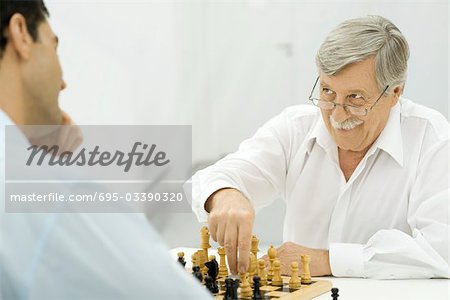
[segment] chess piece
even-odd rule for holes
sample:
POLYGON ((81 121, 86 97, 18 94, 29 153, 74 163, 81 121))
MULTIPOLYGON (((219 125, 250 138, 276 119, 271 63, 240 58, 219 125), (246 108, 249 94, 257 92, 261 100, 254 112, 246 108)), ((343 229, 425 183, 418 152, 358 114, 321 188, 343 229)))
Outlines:
POLYGON ((303 271, 301 277, 301 284, 310 284, 311 282, 311 276, 309 267, 310 257, 309 255, 302 255, 301 257, 302 267, 303 271))
POLYGON ((301 285, 301 281, 299 277, 299 270, 298 263, 296 262, 292 262, 291 265, 291 277, 289 281, 289 288, 294 289, 299 289, 301 285))
POLYGON ((205 265, 205 264, 207 261, 207 257, 204 250, 202 249, 197 251, 197 261, 198 265, 200 268, 201 272, 205 275, 206 275, 208 269, 207 268, 205 265))
POLYGON ((217 278, 219 270, 219 266, 216 260, 214 255, 212 255, 209 257, 210 261, 206 262, 205 265, 208 268, 207 275, 208 273, 207 277, 209 276, 211 279, 211 291, 214 293, 218 293, 219 289, 218 287, 217 278), (214 291, 218 290, 217 291, 217 292, 214 291))
POLYGON ((203 280, 203 276, 200 270, 199 266, 195 266, 191 269, 193 270, 193 274, 201 283, 203 280))
POLYGON ((219 288, 218 287, 216 283, 215 285, 213 278, 211 276, 207 275, 205 278, 205 285, 206 287, 211 293, 216 294, 219 292, 219 288))
POLYGON ((259 260, 258 261, 258 277, 260 277, 260 284, 262 285, 266 285, 267 283, 267 276, 265 272, 265 261, 261 259, 259 260))
POLYGON ((332 295, 331 293, 332 300, 338 300, 339 294, 338 295, 339 289, 337 288, 332 288, 331 291, 332 295))
POLYGON ((214 255, 212 255, 209 257, 210 261, 206 262, 205 265, 208 269, 207 273, 208 273, 209 276, 213 278, 214 282, 217 278, 219 270, 219 266, 216 260, 214 255))
POLYGON ((250 286, 248 275, 248 273, 240 273, 240 281, 241 283, 240 288, 241 288, 240 292, 241 292, 240 294, 242 298, 250 298, 252 295, 252 289, 250 286))
POLYGON ((225 288, 226 288, 223 300, 233 300, 233 279, 229 278, 226 278, 225 281, 225 288))
POLYGON ((184 258, 184 252, 178 252, 178 261, 184 268, 186 264, 186 262, 184 258))
POLYGON ((257 235, 253 235, 252 237, 251 244, 251 251, 257 259, 257 252, 260 250, 258 249, 259 239, 255 236, 257 235))
POLYGON ((280 272, 281 274, 280 268, 281 270, 281 265, 279 260, 278 259, 274 259, 276 260, 273 263, 273 270, 272 285, 275 286, 281 286, 283 285, 283 281, 280 272))
POLYGON ((207 227, 205 226, 203 226, 200 231, 201 237, 201 241, 200 248, 205 252, 205 256, 207 259, 208 255, 208 249, 212 247, 211 246, 209 243, 210 237, 210 233, 207 227))
POLYGON ((235 279, 233 280, 232 281, 232 299, 234 300, 238 300, 238 290, 240 282, 240 280, 239 279, 235 279))
POLYGON ((277 254, 277 250, 272 246, 274 245, 270 245, 270 246, 267 253, 268 253, 269 261, 270 264, 269 269, 267 276, 268 281, 269 280, 272 280, 274 271, 273 269, 273 265, 275 258, 276 260, 277 254))
POLYGON ((192 254, 191 257, 192 267, 197 266, 198 266, 198 261, 197 252, 196 252, 192 254))
POLYGON ((225 280, 225 288, 226 288, 223 300, 238 300, 238 290, 237 292, 239 285, 239 279, 237 279, 235 280, 229 277, 228 276, 225 280))
POLYGON ((262 298, 262 296, 260 290, 260 278, 258 276, 254 276, 253 279, 253 293, 252 300, 261 300, 262 298))
POLYGON ((221 247, 218 248, 218 253, 220 257, 219 274, 220 277, 225 277, 228 275, 228 271, 226 263, 225 255, 226 255, 225 249, 221 247))
MULTIPOLYGON (((257 260, 255 255, 251 252, 249 256, 249 269, 248 267, 249 278, 253 278, 254 275, 257 274, 257 260)), ((253 286, 253 281, 249 284, 252 286, 253 286)))

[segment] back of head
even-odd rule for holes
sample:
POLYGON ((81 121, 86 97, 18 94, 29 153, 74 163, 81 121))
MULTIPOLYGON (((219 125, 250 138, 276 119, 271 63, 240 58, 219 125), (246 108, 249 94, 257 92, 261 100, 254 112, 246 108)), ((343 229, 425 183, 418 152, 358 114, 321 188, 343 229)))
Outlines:
POLYGON ((388 84, 392 90, 397 86, 403 87, 406 81, 407 63, 409 56, 409 49, 408 44, 405 38, 398 28, 390 21, 380 16, 369 16, 365 17, 347 20, 333 29, 322 44, 316 56, 316 63, 319 70, 330 76, 335 75, 341 70, 350 64, 362 61, 371 56, 375 56, 375 63, 376 77, 379 89, 383 90, 388 84))
POLYGON ((45 20, 49 15, 49 13, 43 1, 44 0, 0 0, 0 59, 2 56, 7 43, 7 39, 5 36, 5 32, 8 27, 11 18, 14 14, 18 13, 22 15, 26 19, 27 29, 34 41, 38 40, 38 28, 39 24, 45 20))

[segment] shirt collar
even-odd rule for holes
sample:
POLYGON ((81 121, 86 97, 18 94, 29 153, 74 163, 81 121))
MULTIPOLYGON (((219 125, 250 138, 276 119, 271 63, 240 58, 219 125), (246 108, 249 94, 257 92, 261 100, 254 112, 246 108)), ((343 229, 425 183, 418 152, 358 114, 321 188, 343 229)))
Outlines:
MULTIPOLYGON (((371 148, 374 152, 377 148, 381 149, 387 153, 401 166, 403 166, 403 149, 400 119, 401 104, 400 101, 391 109, 389 117, 385 127, 371 148)), ((318 111, 318 118, 316 118, 316 122, 309 136, 307 144, 307 152, 309 155, 315 142, 325 150, 328 152, 336 148, 336 144, 329 133, 323 121, 320 111, 318 111)))
POLYGON ((391 108, 390 114, 387 122, 383 130, 378 138, 374 144, 372 148, 376 149, 377 148, 381 149, 387 153, 402 167, 404 162, 403 155, 403 142, 401 130, 401 104, 400 99, 395 106, 391 108))
POLYGON ((323 121, 322 116, 320 110, 318 110, 318 115, 316 119, 316 122, 309 136, 307 146, 307 150, 308 154, 310 154, 312 150, 312 148, 315 142, 325 150, 329 150, 336 147, 336 145, 334 141, 330 135, 323 121))

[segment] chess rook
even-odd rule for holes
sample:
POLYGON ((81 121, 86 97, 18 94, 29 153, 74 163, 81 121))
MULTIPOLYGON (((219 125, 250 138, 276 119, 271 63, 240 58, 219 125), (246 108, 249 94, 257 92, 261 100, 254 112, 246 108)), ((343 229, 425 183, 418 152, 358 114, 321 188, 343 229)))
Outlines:
POLYGON ((303 284, 310 284, 311 282, 311 276, 309 267, 310 257, 309 255, 302 255, 301 258, 303 273, 302 271, 301 282, 303 284))
POLYGON ((212 247, 211 246, 209 243, 210 238, 210 234, 209 229, 205 226, 203 226, 200 231, 201 238, 201 242, 200 247, 205 253, 205 257, 208 257, 208 249, 212 247))

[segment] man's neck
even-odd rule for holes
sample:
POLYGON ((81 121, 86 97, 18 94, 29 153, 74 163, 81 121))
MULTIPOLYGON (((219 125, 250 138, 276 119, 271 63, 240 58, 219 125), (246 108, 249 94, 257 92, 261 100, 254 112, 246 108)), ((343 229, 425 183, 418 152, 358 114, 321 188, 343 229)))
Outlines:
POLYGON ((360 151, 345 150, 338 147, 338 149, 339 157, 356 159, 357 160, 362 160, 368 151, 370 147, 370 146, 360 151))
POLYGON ((361 151, 358 151, 344 150, 338 147, 339 164, 345 178, 347 182, 348 181, 355 170, 370 148, 370 146, 361 151))

